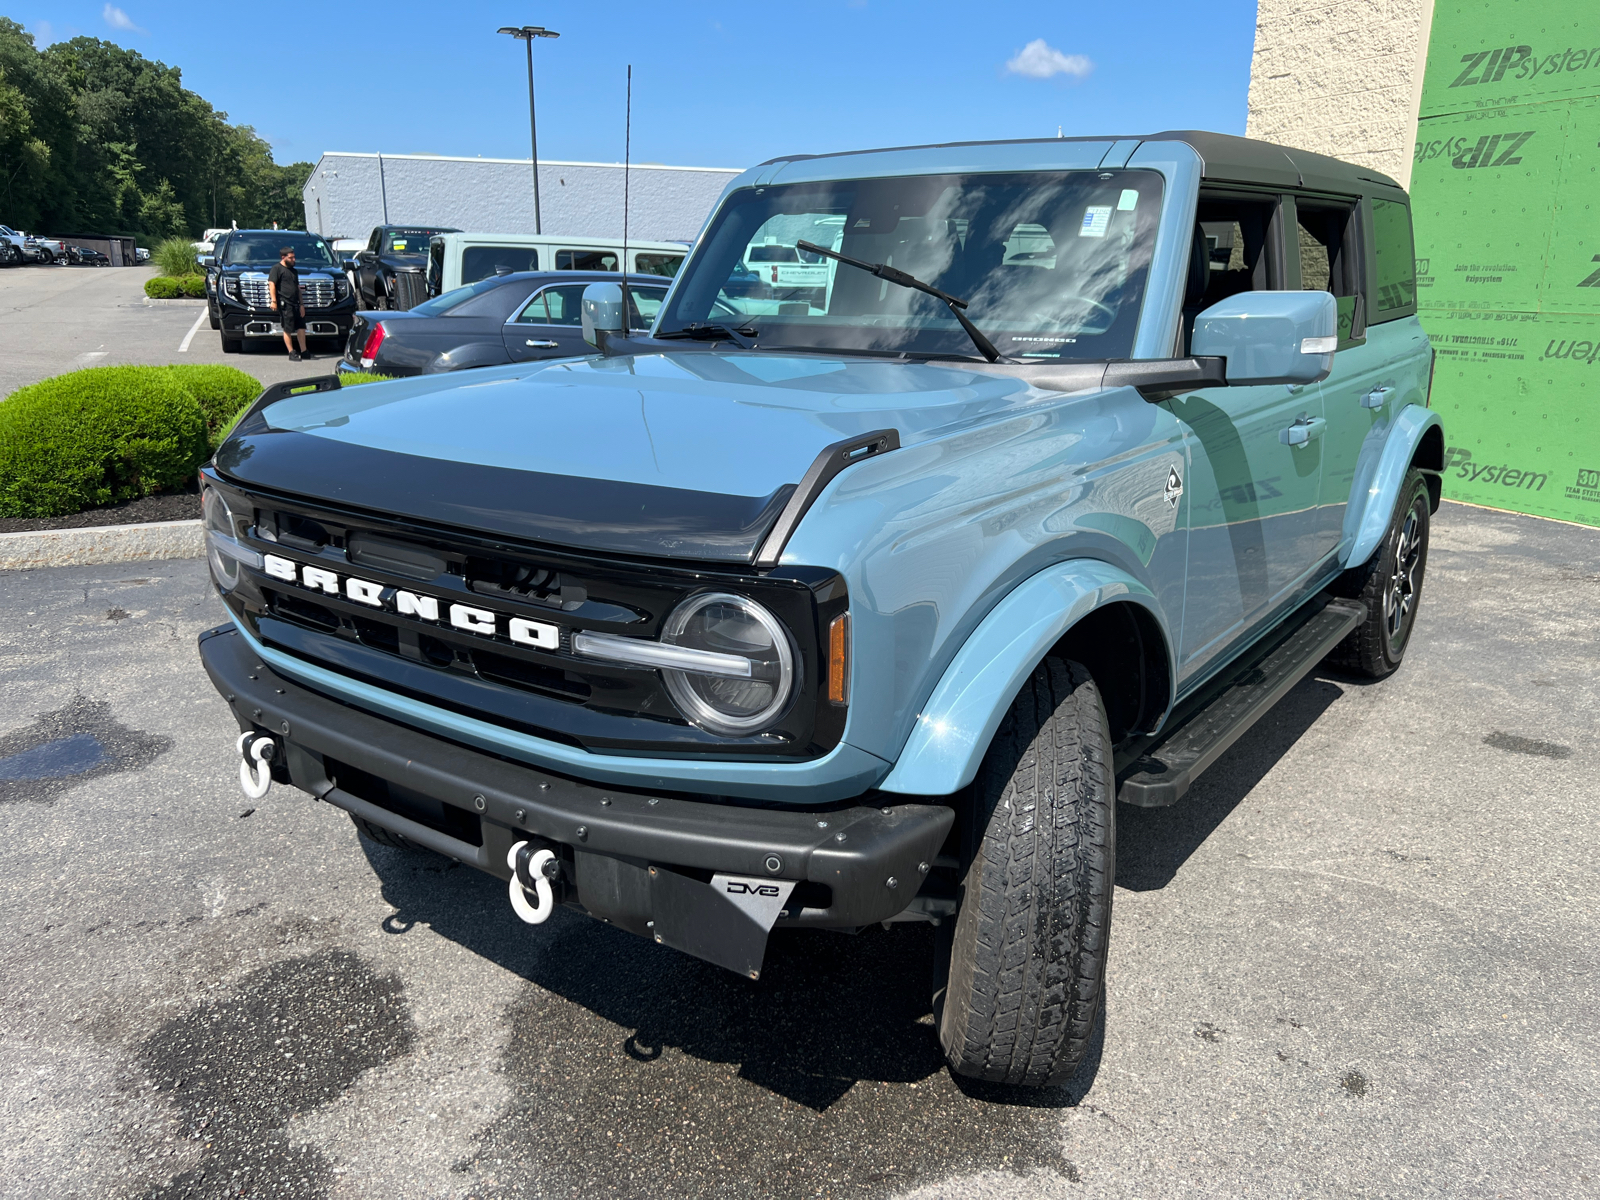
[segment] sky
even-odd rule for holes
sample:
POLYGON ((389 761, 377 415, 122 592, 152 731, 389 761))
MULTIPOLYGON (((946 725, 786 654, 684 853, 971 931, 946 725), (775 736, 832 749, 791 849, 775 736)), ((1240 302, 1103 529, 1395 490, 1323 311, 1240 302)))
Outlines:
POLYGON ((625 67, 633 65, 632 161, 742 168, 778 155, 945 141, 1137 133, 1185 127, 1243 134, 1255 17, 1253 0, 1122 0, 1116 3, 955 3, 944 0, 821 0, 730 4, 453 2, 215 4, 177 0, 3 0, 0 10, 32 31, 39 47, 80 35, 104 38, 181 69, 185 85, 268 140, 278 162, 311 161, 330 150, 526 158, 529 151, 526 62, 523 44, 495 32, 502 25, 542 25, 562 35, 534 46, 540 159, 613 162, 624 157, 625 67))

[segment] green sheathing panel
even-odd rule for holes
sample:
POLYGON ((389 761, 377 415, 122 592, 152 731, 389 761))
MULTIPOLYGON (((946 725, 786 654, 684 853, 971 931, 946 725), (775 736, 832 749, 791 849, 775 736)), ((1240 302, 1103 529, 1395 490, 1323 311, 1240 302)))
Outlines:
POLYGON ((1600 20, 1594 0, 1436 0, 1419 115, 1423 119, 1456 113, 1588 97, 1600 93, 1600 20))
POLYGON ((1600 316, 1462 310, 1424 314, 1437 355, 1433 390, 1434 406, 1442 410, 1449 440, 1445 465, 1445 496, 1494 507, 1600 525, 1600 442, 1596 435, 1596 409, 1600 402, 1600 316))
POLYGON ((1412 178, 1420 316, 1438 352, 1432 404, 1444 417, 1448 439, 1444 494, 1455 499, 1600 526, 1600 0, 1436 0, 1412 178))

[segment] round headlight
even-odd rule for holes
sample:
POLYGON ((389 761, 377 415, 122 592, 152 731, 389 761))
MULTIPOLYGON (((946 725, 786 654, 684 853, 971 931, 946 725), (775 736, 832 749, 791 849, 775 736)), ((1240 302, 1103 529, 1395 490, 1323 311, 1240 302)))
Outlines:
POLYGON ((670 696, 686 717, 707 731, 732 736, 751 734, 769 725, 780 716, 795 687, 795 660, 788 636, 777 619, 762 606, 744 597, 719 592, 691 596, 669 615, 660 639, 667 644, 746 658, 750 663, 750 676, 737 678, 671 669, 662 670, 670 696))
POLYGON ((235 557, 225 553, 219 545, 219 539, 226 539, 226 544, 236 544, 236 531, 231 512, 216 488, 206 487, 203 498, 203 526, 206 532, 208 558, 214 578, 221 588, 227 590, 238 584, 239 562, 235 557))

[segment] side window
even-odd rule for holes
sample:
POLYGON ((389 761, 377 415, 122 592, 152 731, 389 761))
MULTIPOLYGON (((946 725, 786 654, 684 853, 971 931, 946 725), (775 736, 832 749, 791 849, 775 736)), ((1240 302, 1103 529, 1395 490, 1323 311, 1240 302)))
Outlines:
POLYGON ((657 288, 639 288, 629 287, 634 313, 630 320, 630 328, 647 328, 653 324, 666 294, 664 290, 657 288))
POLYGON ((538 251, 531 247, 499 246, 471 246, 463 249, 461 263, 461 284, 467 284, 499 274, 538 270, 538 251))
POLYGON ((1374 323, 1411 315, 1416 311, 1416 276, 1412 225, 1408 206, 1401 202, 1373 198, 1371 202, 1376 274, 1374 281, 1375 311, 1371 318, 1374 323))
POLYGON ((555 270, 614 271, 618 269, 618 254, 612 251, 562 249, 556 251, 555 262, 555 270))
POLYGON ((1189 277, 1183 309, 1185 349, 1196 316, 1211 306, 1239 293, 1281 287, 1284 274, 1278 239, 1273 233, 1278 207, 1276 198, 1202 194, 1198 205, 1196 239, 1198 244, 1192 248, 1189 277))
POLYGON ((636 272, 671 278, 675 276, 685 257, 680 254, 662 254, 636 253, 634 259, 636 272))
POLYGON ((526 304, 514 319, 516 323, 533 323, 540 324, 549 323, 549 316, 546 299, 546 293, 541 292, 534 295, 526 304))
POLYGON ((1297 233, 1302 291, 1329 291, 1338 299, 1338 329, 1341 345, 1357 344, 1364 340, 1367 320, 1356 207, 1329 204, 1308 199, 1296 199, 1297 233))
POLYGON ((382 231, 381 227, 374 229, 371 233, 367 247, 368 251, 376 252, 379 248, 381 240, 382 231))
POLYGON ((547 323, 560 325, 577 326, 581 325, 581 307, 582 295, 586 285, 571 285, 547 289, 543 295, 548 309, 547 323))

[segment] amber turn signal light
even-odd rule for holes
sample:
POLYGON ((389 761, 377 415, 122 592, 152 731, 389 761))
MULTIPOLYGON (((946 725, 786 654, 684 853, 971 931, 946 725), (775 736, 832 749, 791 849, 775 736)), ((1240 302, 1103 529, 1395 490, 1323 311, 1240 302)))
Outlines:
POLYGON ((848 704, 850 639, 850 620, 848 612, 835 617, 830 625, 829 642, 828 698, 831 703, 841 705, 848 704))

